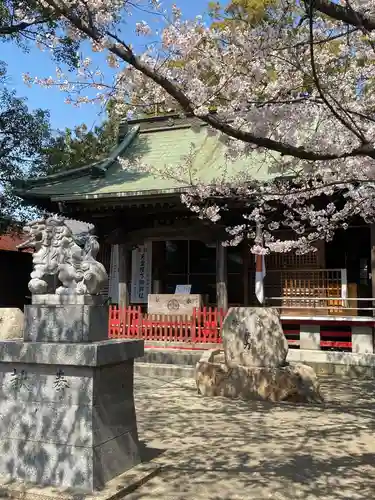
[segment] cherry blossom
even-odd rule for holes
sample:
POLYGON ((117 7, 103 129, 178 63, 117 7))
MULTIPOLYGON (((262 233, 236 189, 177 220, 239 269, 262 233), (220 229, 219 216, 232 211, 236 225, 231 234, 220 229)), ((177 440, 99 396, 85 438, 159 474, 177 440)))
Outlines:
MULTIPOLYGON (((193 146, 178 167, 166 165, 162 172, 156 172, 152 165, 142 165, 142 159, 132 166, 122 159, 122 167, 149 170, 153 175, 185 179, 187 188, 181 199, 198 216, 226 226, 229 244, 236 244, 245 239, 253 242, 252 252, 259 253, 259 246, 255 241, 255 226, 262 229, 264 252, 311 251, 317 239, 331 240, 337 228, 345 228, 354 216, 371 223, 375 218, 375 0, 347 0, 339 2, 328 0, 278 0, 267 19, 251 22, 235 19, 226 23, 213 23, 202 16, 186 20, 178 5, 173 5, 168 13, 157 0, 39 0, 38 4, 58 19, 60 31, 77 40, 89 40, 93 51, 106 52, 108 66, 116 72, 114 82, 105 80, 104 71, 96 69, 89 55, 82 55, 75 79, 59 68, 55 77, 24 75, 27 84, 56 85, 69 95, 69 102, 81 104, 91 100, 84 94, 90 87, 98 91, 94 99, 103 101, 111 99, 119 116, 136 115, 140 112, 175 110, 182 115, 197 117, 192 127, 210 136, 215 135, 224 149, 226 164, 244 157, 249 167, 234 177, 227 176, 228 167, 223 163, 222 174, 209 185, 203 185, 192 161, 196 152, 193 146), (136 17, 134 31, 144 42, 144 51, 137 53, 128 41, 129 16, 136 17), (260 163, 273 175, 267 183, 258 181, 253 168, 260 163), (143 19, 146 10, 154 12, 160 21, 157 28, 143 19)), ((18 18, 32 18, 26 2, 17 9, 18 18)), ((46 46, 59 44, 59 36, 52 36, 46 46)))

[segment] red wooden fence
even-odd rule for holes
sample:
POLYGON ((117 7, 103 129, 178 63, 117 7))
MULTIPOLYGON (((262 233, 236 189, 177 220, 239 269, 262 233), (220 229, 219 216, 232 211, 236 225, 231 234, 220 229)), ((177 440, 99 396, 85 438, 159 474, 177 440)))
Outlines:
MULTIPOLYGON (((221 309, 206 307, 194 310, 192 316, 166 315, 159 315, 142 313, 141 307, 131 306, 122 309, 115 305, 111 305, 109 311, 109 323, 108 334, 109 338, 140 338, 146 341, 182 342, 189 344, 199 343, 204 344, 218 344, 222 343, 221 330, 225 314, 221 309)), ((321 339, 320 344, 321 348, 352 350, 351 331, 325 331, 321 329, 321 339)), ((291 348, 299 348, 300 340, 300 325, 285 319, 283 323, 285 335, 291 348)))
POLYGON ((115 305, 110 306, 109 321, 109 338, 140 338, 150 341, 165 341, 199 343, 221 343, 221 331, 223 320, 225 316, 224 312, 215 308, 205 307, 201 309, 194 309, 192 316, 172 315, 165 315, 145 314, 141 312, 141 308, 132 306, 120 309, 115 305))

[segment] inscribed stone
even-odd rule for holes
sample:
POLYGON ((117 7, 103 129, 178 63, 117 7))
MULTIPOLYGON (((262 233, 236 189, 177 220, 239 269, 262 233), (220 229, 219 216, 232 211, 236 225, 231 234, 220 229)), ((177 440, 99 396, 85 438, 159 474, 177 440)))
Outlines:
POLYGON ((223 344, 226 363, 230 366, 234 365, 253 366, 277 367, 285 364, 288 351, 288 344, 283 331, 278 312, 275 308, 262 308, 236 307, 230 309, 224 321, 222 329, 223 344))
POLYGON ((0 308, 0 340, 7 340, 11 339, 22 338, 23 333, 24 315, 22 311, 18 308, 0 308))

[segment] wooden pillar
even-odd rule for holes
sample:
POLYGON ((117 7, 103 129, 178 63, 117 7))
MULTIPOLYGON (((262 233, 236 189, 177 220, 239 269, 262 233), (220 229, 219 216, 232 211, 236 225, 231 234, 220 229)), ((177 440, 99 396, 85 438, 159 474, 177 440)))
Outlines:
POLYGON ((227 254, 226 247, 223 246, 219 240, 216 246, 216 285, 217 307, 224 310, 226 312, 228 308, 227 279, 227 254))
POLYGON ((129 266, 130 261, 129 257, 130 253, 127 246, 121 243, 119 246, 119 292, 118 297, 119 303, 119 307, 127 307, 129 304, 129 292, 128 288, 129 266))
POLYGON ((250 302, 249 275, 250 271, 250 261, 249 259, 250 255, 249 246, 246 244, 244 244, 242 249, 243 263, 243 270, 244 276, 243 280, 244 292, 244 306, 249 306, 250 302))
POLYGON ((317 258, 318 268, 323 269, 327 268, 326 267, 326 243, 324 240, 320 240, 316 242, 315 241, 315 246, 317 249, 317 258))
POLYGON ((152 293, 157 294, 163 293, 164 272, 165 266, 165 241, 152 241, 152 272, 153 278, 152 289, 152 293))
MULTIPOLYGON (((371 249, 371 279, 372 287, 371 291, 373 300, 375 297, 375 224, 371 224, 370 227, 371 249)), ((372 307, 374 308, 375 306, 375 301, 372 302, 372 307)), ((372 314, 375 316, 375 309, 372 314)), ((361 304, 358 306, 361 307, 361 304)))

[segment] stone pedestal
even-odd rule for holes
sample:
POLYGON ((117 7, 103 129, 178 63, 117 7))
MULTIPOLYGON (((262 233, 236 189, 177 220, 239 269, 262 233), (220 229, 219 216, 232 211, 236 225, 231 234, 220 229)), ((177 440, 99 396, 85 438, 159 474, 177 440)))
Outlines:
POLYGON ((71 305, 37 305, 33 304, 25 307, 24 314, 25 319, 24 330, 24 341, 31 342, 92 342, 104 340, 108 337, 108 307, 103 305, 87 305, 83 304, 71 305))
POLYGON ((12 479, 87 492, 92 492, 103 487, 106 482, 136 465, 140 462, 138 437, 133 395, 133 372, 134 358, 143 356, 144 350, 143 341, 133 340, 103 340, 107 337, 106 307, 81 298, 74 303, 58 303, 56 296, 52 296, 44 302, 26 307, 24 341, 0 341, 0 474, 12 479))
POLYGON ((195 377, 198 393, 203 396, 213 397, 218 396, 232 398, 241 398, 247 400, 262 400, 274 402, 285 401, 299 403, 323 403, 323 398, 320 392, 318 379, 314 371, 311 367, 300 363, 276 367, 250 366, 235 365, 229 366, 223 362, 225 354, 219 350, 210 350, 203 354, 195 369, 195 377))

